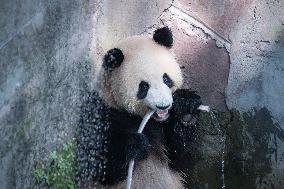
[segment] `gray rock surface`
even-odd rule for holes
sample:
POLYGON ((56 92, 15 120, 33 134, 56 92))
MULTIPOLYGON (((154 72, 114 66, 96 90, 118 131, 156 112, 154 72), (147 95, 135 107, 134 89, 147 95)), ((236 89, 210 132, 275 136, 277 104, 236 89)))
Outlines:
POLYGON ((284 84, 284 0, 276 1, 269 1, 261 0, 259 1, 255 1, 247 6, 246 9, 238 19, 238 23, 233 29, 230 35, 230 39, 232 40, 232 45, 230 53, 230 58, 231 62, 227 88, 226 92, 227 100, 227 104, 230 108, 234 107, 244 111, 252 108, 253 107, 267 107, 272 114, 276 122, 280 123, 281 126, 284 130, 284 84))
POLYGON ((32 186, 33 181, 32 177, 33 163, 38 160, 48 160, 49 152, 61 146, 64 142, 72 137, 78 117, 78 109, 82 93, 92 85, 92 66, 89 56, 89 48, 92 37, 92 19, 97 10, 97 3, 93 1, 11 1, 1 0, 0 7, 0 77, 0 188, 4 189, 15 188, 27 188, 32 186))
MULTIPOLYGON (((229 108, 236 108, 242 111, 246 111, 256 107, 257 108, 266 107, 271 113, 273 121, 282 129, 281 133, 283 133, 284 125, 284 90, 283 86, 284 80, 284 1, 271 1, 262 0, 250 2, 238 19, 238 23, 232 29, 229 37, 232 42, 230 53, 230 70, 226 92, 226 101, 229 108)), ((283 172, 284 164, 283 160, 284 146, 283 139, 279 135, 275 135, 269 139, 272 140, 275 146, 271 157, 266 165, 271 170, 256 180, 255 183, 258 183, 257 188, 283 188, 283 172)), ((261 153, 256 157, 262 157, 261 153)), ((261 122, 266 122, 262 120, 261 122)))

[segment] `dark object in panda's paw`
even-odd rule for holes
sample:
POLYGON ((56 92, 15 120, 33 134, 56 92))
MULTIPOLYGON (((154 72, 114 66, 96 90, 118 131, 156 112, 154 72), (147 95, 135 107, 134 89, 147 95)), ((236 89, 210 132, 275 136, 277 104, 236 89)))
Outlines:
POLYGON ((123 53, 120 49, 116 48, 109 50, 105 56, 104 57, 103 62, 103 66, 105 70, 111 71, 120 66, 124 59, 124 57, 123 53))
POLYGON ((167 27, 162 27, 164 28, 160 28, 155 31, 153 37, 154 41, 159 44, 168 48, 171 48, 173 44, 173 38, 171 30, 167 27))
POLYGON ((151 147, 151 146, 148 139, 145 134, 139 133, 134 133, 130 135, 128 137, 126 148, 126 157, 128 161, 132 160, 133 159, 137 161, 137 160, 141 160, 146 159, 149 155, 151 147))
POLYGON ((173 95, 174 103, 173 101, 173 106, 172 110, 178 115, 182 117, 179 117, 185 120, 185 121, 189 121, 188 117, 183 117, 188 114, 194 115, 192 114, 197 114, 201 111, 197 108, 202 104, 201 97, 198 95, 197 95, 195 91, 191 91, 186 89, 177 89, 173 95))

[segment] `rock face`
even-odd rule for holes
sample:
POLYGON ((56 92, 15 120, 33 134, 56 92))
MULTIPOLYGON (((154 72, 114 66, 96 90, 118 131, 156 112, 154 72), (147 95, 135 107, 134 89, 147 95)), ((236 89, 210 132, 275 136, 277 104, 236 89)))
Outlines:
POLYGON ((227 88, 226 92, 227 96, 227 105, 230 107, 235 107, 242 110, 247 110, 252 108, 250 107, 267 107, 272 114, 276 122, 280 123, 281 127, 284 128, 284 105, 284 90, 283 86, 284 80, 284 1, 265 1, 256 1, 248 5, 247 10, 239 18, 238 23, 230 33, 230 39, 233 41, 230 53, 231 62, 227 88))
POLYGON ((27 188, 31 186, 33 181, 31 176, 34 162, 38 160, 47 160, 50 152, 72 137, 77 121, 81 95, 88 88, 92 85, 92 64, 90 60, 89 48, 92 37, 93 17, 98 9, 96 2, 82 1, 8 1, 2 0, 0 8, 1 19, 0 46, 0 167, 0 188, 27 188))
MULTIPOLYGON (((175 39, 173 50, 184 71, 185 80, 184 87, 199 91, 206 104, 223 111, 229 108, 236 108, 241 111, 245 111, 255 107, 265 107, 271 112, 275 121, 284 129, 284 87, 284 0, 278 0, 206 0, 196 1, 188 0, 118 1, 108 0, 104 1, 92 0, 72 1, 60 0, 51 1, 37 0, 16 1, 0 0, 0 184, 0 188, 27 188, 33 186, 34 181, 31 177, 35 161, 48 161, 48 154, 74 136, 74 132, 78 122, 82 98, 87 92, 96 88, 95 82, 101 63, 101 56, 118 40, 134 34, 149 34, 161 25, 171 26, 175 39)), ((275 161, 272 165, 276 167, 275 172, 282 166, 281 159, 284 146, 279 139, 275 139, 278 146, 275 161)))

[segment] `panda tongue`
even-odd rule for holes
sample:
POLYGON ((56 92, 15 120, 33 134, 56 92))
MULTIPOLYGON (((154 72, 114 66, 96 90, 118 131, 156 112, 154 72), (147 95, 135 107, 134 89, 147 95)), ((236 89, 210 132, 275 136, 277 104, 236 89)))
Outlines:
POLYGON ((158 117, 162 118, 166 116, 168 114, 168 110, 157 110, 156 112, 158 116, 158 117))

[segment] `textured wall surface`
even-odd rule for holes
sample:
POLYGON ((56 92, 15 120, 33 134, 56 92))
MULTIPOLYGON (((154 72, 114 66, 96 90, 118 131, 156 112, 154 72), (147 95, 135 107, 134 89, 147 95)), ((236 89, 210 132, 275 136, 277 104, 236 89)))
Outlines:
POLYGON ((284 129, 284 90, 283 86, 284 80, 284 1, 266 1, 262 0, 253 2, 247 5, 246 10, 238 19, 238 23, 233 29, 230 34, 230 39, 233 41, 230 53, 231 64, 227 90, 227 103, 229 107, 236 107, 242 110, 247 110, 253 107, 267 107, 274 117, 274 118, 284 129))
MULTIPOLYGON (((189 0, 117 1, 86 0, 78 1, 57 0, 53 1, 39 0, 0 0, 0 184, 0 188, 28 188, 33 182, 31 175, 34 162, 40 159, 44 160, 48 158, 49 152, 61 146, 64 142, 72 137, 77 123, 82 96, 88 91, 95 87, 94 82, 99 71, 101 56, 119 39, 136 34, 151 34, 158 26, 167 25, 171 27, 175 38, 173 51, 182 67, 185 79, 184 87, 197 90, 207 104, 222 111, 232 107, 243 111, 256 107, 266 107, 271 111, 275 121, 284 128, 284 21, 284 0, 205 0, 197 1, 189 0)), ((280 146, 278 154, 280 158, 282 151, 280 146)))
POLYGON ((28 188, 32 181, 31 176, 34 160, 47 159, 49 153, 71 137, 77 122, 80 96, 92 83, 91 66, 88 47, 92 38, 93 16, 97 10, 97 2, 81 1, 9 1, 1 0, 0 7, 0 112, 0 188, 28 188))

